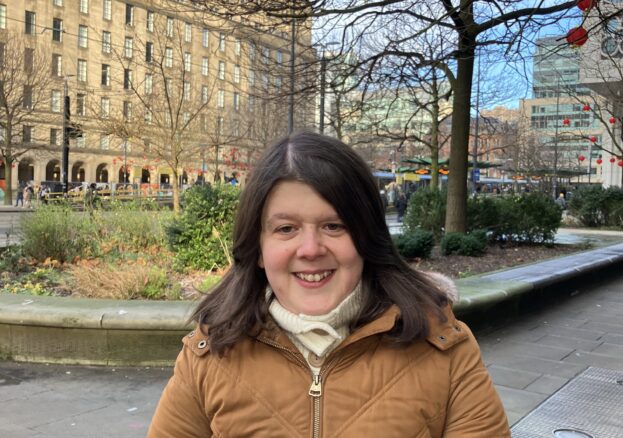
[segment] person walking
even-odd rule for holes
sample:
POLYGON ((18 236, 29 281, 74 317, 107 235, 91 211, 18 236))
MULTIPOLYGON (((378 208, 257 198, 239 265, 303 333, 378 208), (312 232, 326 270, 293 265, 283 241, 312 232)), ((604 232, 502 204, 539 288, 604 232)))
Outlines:
POLYGON ((21 182, 16 192, 16 200, 15 207, 17 207, 21 202, 21 207, 24 207, 24 186, 21 182))
POLYGON ((23 194, 23 207, 26 208, 31 208, 32 206, 31 201, 33 196, 33 192, 34 192, 32 187, 29 183, 24 187, 23 194))
POLYGON ((472 333, 452 312, 452 302, 458 298, 455 286, 444 276, 415 271, 398 255, 388 230, 378 189, 366 163, 354 151, 339 140, 304 131, 278 141, 262 155, 242 193, 234 228, 233 263, 219 284, 198 305, 192 317, 198 326, 185 337, 173 374, 160 399, 147 437, 354 437, 501 438, 510 437, 507 419, 472 333))

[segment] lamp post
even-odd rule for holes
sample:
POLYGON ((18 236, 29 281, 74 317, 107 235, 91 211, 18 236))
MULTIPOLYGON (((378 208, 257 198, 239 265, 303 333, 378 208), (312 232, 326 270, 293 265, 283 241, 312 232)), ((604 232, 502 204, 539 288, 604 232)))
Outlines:
POLYGON ((325 106, 326 83, 327 63, 328 60, 325 54, 328 47, 331 46, 337 45, 340 43, 333 41, 319 45, 322 51, 320 62, 320 101, 319 116, 319 131, 322 135, 324 132, 325 106))
POLYGON ((67 196, 68 190, 68 178, 69 156, 70 123, 70 98, 68 94, 68 83, 67 79, 75 75, 64 75, 64 89, 63 112, 63 135, 62 158, 61 178, 62 188, 62 192, 64 196, 67 196))

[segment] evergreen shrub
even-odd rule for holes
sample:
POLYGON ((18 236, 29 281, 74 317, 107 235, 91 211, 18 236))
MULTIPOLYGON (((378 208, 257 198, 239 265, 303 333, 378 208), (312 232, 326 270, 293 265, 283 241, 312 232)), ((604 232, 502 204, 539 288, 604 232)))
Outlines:
POLYGON ((206 270, 211 270, 223 268, 231 264, 231 251, 234 219, 239 200, 239 189, 227 184, 218 184, 214 186, 195 186, 187 190, 183 196, 184 209, 180 217, 174 219, 165 228, 167 241, 174 254, 174 265, 176 269, 181 270, 188 268, 206 270))
POLYGON ((603 226, 618 227, 623 227, 623 189, 616 187, 610 187, 606 189, 600 186, 590 186, 581 188, 574 193, 569 203, 569 213, 579 219, 583 225, 590 227, 599 227, 603 226))
POLYGON ((429 257, 432 251, 434 244, 434 237, 432 232, 427 230, 418 230, 414 231, 409 231, 403 234, 394 237, 394 242, 400 254, 405 258, 409 259, 418 257, 423 258, 429 257))
POLYGON ((441 237, 445 223, 447 190, 437 190, 421 189, 412 194, 408 202, 407 210, 403 222, 405 227, 408 232, 414 232, 418 230, 426 230, 432 232, 436 240, 441 237))
POLYGON ((485 252, 487 244, 487 237, 486 232, 476 232, 471 234, 457 233, 447 233, 443 238, 441 242, 441 251, 443 255, 447 255, 456 254, 466 256, 480 256, 485 252))

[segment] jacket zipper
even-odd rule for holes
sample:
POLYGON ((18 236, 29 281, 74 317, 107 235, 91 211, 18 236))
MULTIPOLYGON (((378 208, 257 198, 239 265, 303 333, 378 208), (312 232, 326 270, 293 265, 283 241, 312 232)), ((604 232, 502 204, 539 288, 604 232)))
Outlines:
MULTIPOLYGON (((312 382, 308 394, 313 398, 313 427, 312 434, 313 438, 321 438, 321 417, 320 412, 321 408, 322 388, 322 377, 326 372, 329 367, 335 360, 331 360, 317 375, 312 373, 312 382)), ((304 362, 295 354, 290 350, 273 341, 263 338, 256 338, 260 341, 266 344, 274 347, 285 352, 293 358, 294 358, 297 363, 305 369, 310 370, 309 365, 304 362)))

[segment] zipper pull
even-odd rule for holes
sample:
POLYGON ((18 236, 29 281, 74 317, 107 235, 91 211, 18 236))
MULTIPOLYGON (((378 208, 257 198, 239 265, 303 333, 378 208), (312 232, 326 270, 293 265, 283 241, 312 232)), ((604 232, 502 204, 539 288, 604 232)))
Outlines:
POLYGON ((309 395, 313 397, 320 397, 322 394, 321 378, 319 374, 315 374, 317 375, 314 375, 313 380, 311 386, 309 390, 309 395))

